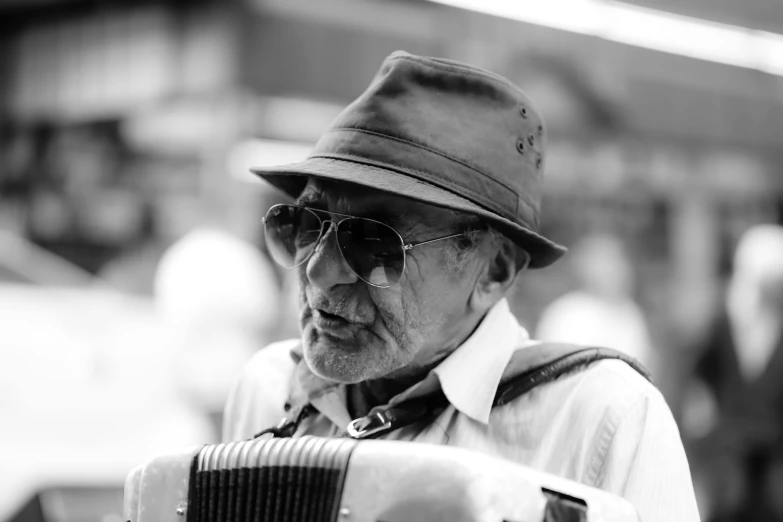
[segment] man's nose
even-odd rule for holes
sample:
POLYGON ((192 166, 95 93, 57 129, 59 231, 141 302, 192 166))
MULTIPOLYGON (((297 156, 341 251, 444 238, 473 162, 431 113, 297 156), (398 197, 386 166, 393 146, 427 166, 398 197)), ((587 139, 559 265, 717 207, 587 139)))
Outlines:
POLYGON ((320 289, 327 289, 342 284, 353 284, 359 279, 347 264, 339 249, 337 241, 337 225, 331 221, 326 221, 321 225, 326 228, 306 265, 306 275, 311 284, 320 289))

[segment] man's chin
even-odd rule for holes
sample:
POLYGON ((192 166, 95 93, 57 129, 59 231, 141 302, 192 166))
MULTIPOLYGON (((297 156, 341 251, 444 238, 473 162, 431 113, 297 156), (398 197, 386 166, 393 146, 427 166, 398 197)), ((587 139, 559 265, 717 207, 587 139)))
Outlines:
POLYGON ((373 354, 371 350, 363 349, 339 339, 331 339, 327 336, 321 336, 316 340, 303 339, 303 349, 305 362, 313 373, 325 379, 346 384, 358 383, 376 377, 378 373, 384 373, 372 363, 373 354))

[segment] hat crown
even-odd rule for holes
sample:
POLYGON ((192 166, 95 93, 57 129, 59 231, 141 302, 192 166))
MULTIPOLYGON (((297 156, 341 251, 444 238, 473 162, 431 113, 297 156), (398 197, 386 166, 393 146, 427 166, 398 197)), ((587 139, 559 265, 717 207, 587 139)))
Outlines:
POLYGON ((534 231, 538 232, 545 140, 543 120, 528 97, 508 80, 493 73, 448 60, 421 57, 398 51, 387 57, 368 89, 340 114, 316 146, 311 156, 364 162, 404 173, 458 194, 486 209, 534 231))
POLYGON ((508 80, 496 74, 458 62, 412 55, 399 50, 387 57, 369 87, 340 114, 318 142, 307 161, 283 166, 250 169, 294 198, 302 192, 308 176, 362 185, 434 205, 476 215, 484 219, 524 249, 530 256, 529 268, 539 268, 552 264, 567 250, 538 233, 544 162, 545 132, 542 118, 529 98, 508 80))

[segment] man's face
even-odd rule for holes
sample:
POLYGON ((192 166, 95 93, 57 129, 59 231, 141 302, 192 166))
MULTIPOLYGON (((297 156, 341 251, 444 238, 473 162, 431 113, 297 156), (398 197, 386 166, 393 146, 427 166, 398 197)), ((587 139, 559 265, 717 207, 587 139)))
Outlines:
MULTIPOLYGON (((411 372, 432 362, 455 347, 470 333, 468 301, 478 276, 481 258, 471 259, 459 275, 445 268, 447 240, 417 247, 407 252, 405 271, 399 283, 389 288, 377 288, 365 283, 355 275, 343 259, 336 242, 335 227, 331 226, 307 261, 297 268, 300 287, 300 322, 305 360, 315 373, 332 380, 348 383, 411 372)), ((375 219, 394 227, 407 243, 428 240, 460 231, 442 209, 357 185, 321 182, 311 179, 298 200, 303 205, 333 212, 375 219)))

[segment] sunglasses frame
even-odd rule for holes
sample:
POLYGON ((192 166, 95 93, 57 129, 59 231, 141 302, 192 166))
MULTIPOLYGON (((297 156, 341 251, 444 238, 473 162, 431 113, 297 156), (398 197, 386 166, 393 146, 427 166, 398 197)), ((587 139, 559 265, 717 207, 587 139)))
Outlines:
POLYGON ((416 247, 438 241, 466 235, 467 231, 448 235, 423 241, 406 243, 404 239, 395 228, 388 224, 374 219, 358 216, 349 215, 300 205, 282 203, 273 205, 262 219, 265 229, 265 241, 269 236, 266 232, 266 226, 268 222, 267 216, 275 209, 281 207, 292 207, 302 209, 311 213, 319 220, 320 230, 318 238, 314 241, 312 251, 300 261, 291 267, 280 265, 287 269, 293 269, 308 261, 317 247, 332 225, 339 231, 339 226, 342 222, 352 219, 358 219, 376 223, 388 228, 399 238, 403 254, 403 266, 399 278, 393 283, 389 285, 379 285, 368 281, 355 271, 346 258, 339 241, 339 235, 334 236, 343 260, 352 272, 362 281, 371 286, 384 289, 393 287, 401 281, 407 267, 407 252, 416 247), (318 213, 322 213, 343 218, 337 221, 333 219, 323 219, 318 213), (323 223, 330 223, 331 225, 325 229, 323 223))

